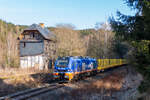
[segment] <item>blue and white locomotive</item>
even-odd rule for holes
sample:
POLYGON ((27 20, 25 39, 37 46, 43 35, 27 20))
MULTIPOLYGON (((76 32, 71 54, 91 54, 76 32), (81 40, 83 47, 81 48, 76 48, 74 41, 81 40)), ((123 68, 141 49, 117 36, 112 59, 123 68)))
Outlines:
POLYGON ((59 57, 55 62, 53 75, 55 79, 56 78, 63 80, 64 79, 71 80, 76 77, 90 73, 93 73, 91 72, 95 73, 97 70, 97 63, 96 59, 88 57, 59 57))

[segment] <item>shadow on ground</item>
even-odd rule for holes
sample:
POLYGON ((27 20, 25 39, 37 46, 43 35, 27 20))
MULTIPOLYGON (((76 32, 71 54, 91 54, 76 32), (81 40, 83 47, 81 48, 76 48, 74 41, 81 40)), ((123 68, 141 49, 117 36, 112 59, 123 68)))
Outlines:
POLYGON ((52 73, 36 73, 38 74, 34 74, 30 75, 32 78, 38 82, 42 83, 45 84, 43 83, 48 83, 49 84, 54 82, 52 73))

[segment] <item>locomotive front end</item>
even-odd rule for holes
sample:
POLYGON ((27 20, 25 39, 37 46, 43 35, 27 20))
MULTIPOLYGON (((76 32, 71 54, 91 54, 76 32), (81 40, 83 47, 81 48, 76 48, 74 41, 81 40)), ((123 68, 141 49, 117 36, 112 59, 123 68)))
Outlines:
POLYGON ((62 58, 58 58, 55 63, 53 75, 54 79, 65 80, 71 80, 73 78, 73 74, 71 68, 69 64, 69 57, 60 57, 62 58))

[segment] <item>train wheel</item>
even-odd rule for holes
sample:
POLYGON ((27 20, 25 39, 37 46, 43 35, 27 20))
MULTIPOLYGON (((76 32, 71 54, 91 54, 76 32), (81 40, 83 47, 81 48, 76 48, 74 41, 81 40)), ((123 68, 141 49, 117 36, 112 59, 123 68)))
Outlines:
POLYGON ((94 76, 94 71, 92 71, 91 73, 90 71, 90 76, 94 76))
POLYGON ((94 77, 97 73, 97 71, 93 71, 93 75, 94 77))
POLYGON ((78 78, 80 80, 82 80, 84 76, 83 74, 80 74, 78 78))
POLYGON ((87 76, 90 76, 91 74, 91 72, 87 72, 87 76))
POLYGON ((104 68, 103 70, 100 70, 100 72, 104 72, 104 68))
POLYGON ((75 75, 72 80, 75 81, 77 81, 79 76, 77 75, 75 75))

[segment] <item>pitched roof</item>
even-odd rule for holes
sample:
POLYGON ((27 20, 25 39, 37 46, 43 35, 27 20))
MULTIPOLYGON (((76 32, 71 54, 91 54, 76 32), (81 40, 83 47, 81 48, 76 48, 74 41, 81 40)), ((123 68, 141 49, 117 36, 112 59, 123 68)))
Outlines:
POLYGON ((32 25, 25 29, 24 31, 34 30, 38 30, 45 39, 52 40, 56 40, 56 35, 48 30, 45 26, 43 29, 40 25, 36 24, 32 24, 32 25))

